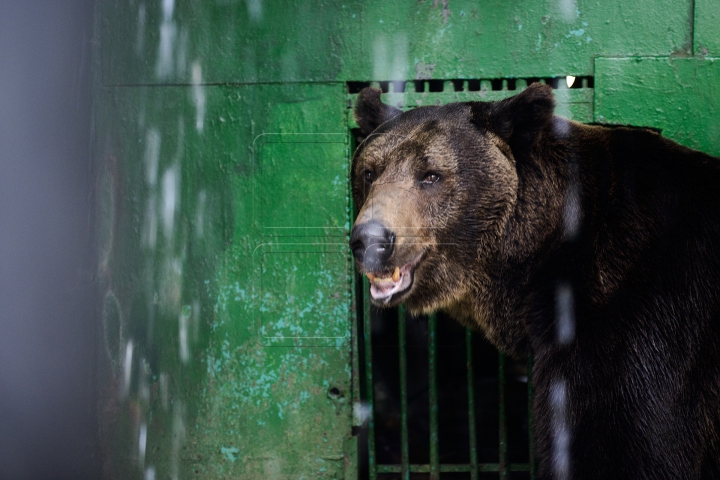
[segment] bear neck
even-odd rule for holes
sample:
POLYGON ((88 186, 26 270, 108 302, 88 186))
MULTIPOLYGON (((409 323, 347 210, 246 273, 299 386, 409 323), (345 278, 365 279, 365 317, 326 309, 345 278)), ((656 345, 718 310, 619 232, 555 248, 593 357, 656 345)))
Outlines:
MULTIPOLYGON (((599 335, 612 335, 613 327, 626 328, 621 323, 632 316, 624 312, 649 307, 638 304, 650 291, 680 306, 682 295, 697 296, 697 291, 709 291, 720 279, 709 276, 702 265, 719 263, 709 230, 720 224, 720 172, 715 158, 671 143, 651 131, 632 128, 608 128, 558 120, 565 125, 543 133, 542 146, 525 155, 516 155, 518 178, 517 201, 509 218, 496 260, 478 281, 471 303, 475 322, 481 325, 492 342, 507 353, 517 356, 557 342, 556 307, 559 292, 564 289, 571 291, 577 321, 573 341, 591 340, 599 335), (680 286, 672 271, 684 271, 687 275, 680 286), (568 213, 574 210, 575 218, 568 221, 568 213), (564 128, 567 135, 559 136, 556 132, 564 128)), ((697 318, 710 318, 718 305, 702 304, 687 315, 697 318)))
POLYGON ((516 199, 505 223, 495 260, 491 264, 480 267, 488 274, 476 276, 474 288, 470 298, 460 302, 449 309, 455 317, 471 316, 474 323, 480 326, 488 339, 504 352, 516 357, 523 357, 529 349, 527 326, 529 319, 533 317, 536 303, 534 298, 538 272, 553 254, 559 250, 563 243, 563 212, 566 201, 566 191, 577 169, 568 160, 575 148, 571 140, 562 140, 550 128, 542 132, 534 148, 526 152, 513 150, 518 178, 516 199))

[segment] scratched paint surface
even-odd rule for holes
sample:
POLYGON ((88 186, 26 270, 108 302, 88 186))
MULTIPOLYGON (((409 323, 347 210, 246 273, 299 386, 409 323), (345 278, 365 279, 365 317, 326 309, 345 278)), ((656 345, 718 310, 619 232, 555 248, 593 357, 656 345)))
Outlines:
POLYGON ((204 78, 211 83, 414 79, 419 78, 486 78, 592 74, 594 56, 642 55, 659 56, 692 54, 692 0, 614 0, 599 2, 592 0, 544 0, 536 2, 455 0, 425 0, 401 2, 378 0, 317 1, 283 0, 266 1, 164 2, 102 2, 101 28, 106 31, 102 66, 104 82, 114 84, 186 83, 186 72, 194 59, 203 58, 204 78), (177 46, 163 62, 155 61, 171 44, 177 46), (162 6, 173 3, 170 13, 162 6))
POLYGON ((245 86, 105 87, 98 94, 98 158, 100 264, 104 317, 101 380, 102 427, 108 478, 143 478, 151 472, 158 478, 343 478, 351 432, 351 274, 347 244, 350 216, 344 85, 245 86))

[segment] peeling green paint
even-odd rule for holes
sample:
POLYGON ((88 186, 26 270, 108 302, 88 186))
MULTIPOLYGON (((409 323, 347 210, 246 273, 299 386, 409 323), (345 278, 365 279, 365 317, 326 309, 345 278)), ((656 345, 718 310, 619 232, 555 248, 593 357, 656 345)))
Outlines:
POLYGON ((236 455, 240 452, 239 451, 236 447, 221 447, 221 452, 224 457, 234 463, 236 459, 236 455))
MULTIPOLYGON (((105 462, 121 478, 141 478, 143 468, 152 466, 157 475, 167 476, 196 471, 207 478, 268 476, 294 478, 304 471, 308 479, 319 474, 312 458, 342 458, 352 421, 351 409, 344 397, 327 396, 331 387, 350 395, 351 272, 346 244, 349 224, 347 151, 343 85, 204 87, 205 115, 200 129, 195 113, 193 87, 133 88, 103 88, 97 101, 108 108, 99 114, 99 129, 119 139, 98 145, 106 189, 105 211, 112 214, 102 275, 107 286, 105 323, 109 326, 108 357, 114 359, 101 402, 116 413, 104 419, 111 454, 105 462), (286 191, 299 181, 311 193, 290 202, 306 210, 287 209, 286 191), (312 176, 282 167, 290 154, 314 169, 312 176), (294 133, 280 142, 257 143, 258 134, 294 133), (147 424, 147 448, 143 459, 138 456, 138 431, 147 424), (131 364, 128 385, 124 387, 125 364, 131 364), (266 195, 275 199, 263 204, 266 195)), ((327 460, 323 466, 323 476, 340 478, 344 462, 327 460)))

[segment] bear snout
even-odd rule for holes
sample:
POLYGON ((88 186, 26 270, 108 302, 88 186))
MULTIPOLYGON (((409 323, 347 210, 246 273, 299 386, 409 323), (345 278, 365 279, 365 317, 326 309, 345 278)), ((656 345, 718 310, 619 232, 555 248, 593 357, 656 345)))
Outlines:
POLYGON ((395 243, 396 235, 377 221, 370 221, 355 226, 352 231, 350 245, 353 255, 357 262, 369 270, 377 270, 381 269, 392 255, 395 243))

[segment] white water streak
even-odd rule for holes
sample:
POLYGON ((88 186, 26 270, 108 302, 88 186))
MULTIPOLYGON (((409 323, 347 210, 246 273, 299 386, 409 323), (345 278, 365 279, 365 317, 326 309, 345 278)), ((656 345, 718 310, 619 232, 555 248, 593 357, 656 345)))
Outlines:
POLYGON ((550 404, 552 412, 553 441, 552 452, 552 463, 555 480, 565 480, 570 478, 570 449, 571 434, 568 422, 568 414, 567 410, 568 396, 565 380, 556 380, 551 386, 550 391, 550 404))
POLYGON ((174 73, 174 62, 173 53, 177 31, 177 27, 172 18, 174 9, 174 0, 163 0, 162 5, 163 19, 160 28, 160 41, 158 47, 158 54, 156 66, 156 74, 159 80, 163 80, 168 78, 174 73))
POLYGON ((556 306, 556 331, 558 343, 562 345, 568 344, 574 339, 575 331, 575 310, 574 297, 572 287, 568 284, 563 282, 557 285, 556 290, 555 302, 556 306))
POLYGON ((121 397, 123 398, 128 395, 131 381, 132 366, 133 360, 133 344, 132 340, 129 340, 126 345, 124 362, 123 375, 123 383, 121 391, 121 397))
POLYGON ((192 63, 192 74, 193 94, 196 111, 196 128, 200 134, 202 133, 204 126, 205 109, 206 101, 204 88, 202 84, 203 83, 202 74, 202 68, 198 60, 192 63))

